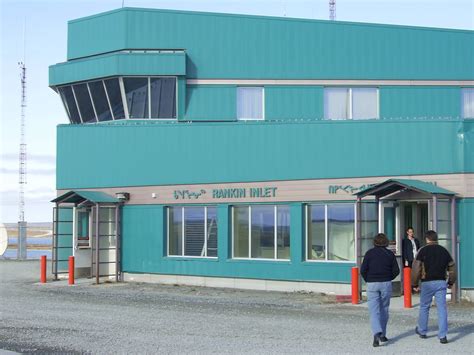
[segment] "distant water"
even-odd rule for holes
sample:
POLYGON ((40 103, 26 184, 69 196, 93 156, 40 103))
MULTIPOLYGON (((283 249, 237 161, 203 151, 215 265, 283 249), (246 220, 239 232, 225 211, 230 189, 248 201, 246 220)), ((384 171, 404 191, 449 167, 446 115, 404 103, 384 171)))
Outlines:
MULTIPOLYGON (((48 245, 52 245, 52 237, 38 237, 36 238, 27 238, 27 245, 32 245, 30 244, 39 245, 43 245, 47 246, 48 245)), ((16 237, 10 237, 9 240, 9 244, 17 244, 18 238, 16 237)))
MULTIPOLYGON (((47 259, 51 259, 52 255, 52 253, 50 249, 46 249, 48 250, 27 250, 27 259, 39 259, 41 255, 46 255, 47 259)), ((17 249, 7 249, 3 256, 5 258, 17 259, 17 249)))
MULTIPOLYGON (((48 237, 27 238, 27 259, 39 259, 41 255, 46 255, 48 259, 51 259, 52 254, 51 249, 39 250, 29 248, 30 245, 52 246, 52 236, 48 237)), ((17 259, 17 247, 13 248, 8 248, 3 255, 4 258, 8 258, 17 259)), ((18 238, 16 237, 9 237, 9 244, 17 244, 18 238)))

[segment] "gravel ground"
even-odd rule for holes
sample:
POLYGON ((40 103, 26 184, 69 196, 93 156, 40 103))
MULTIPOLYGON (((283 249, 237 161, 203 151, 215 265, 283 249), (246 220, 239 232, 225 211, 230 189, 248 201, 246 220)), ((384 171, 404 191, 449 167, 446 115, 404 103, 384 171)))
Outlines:
POLYGON ((85 353, 102 354, 131 353, 135 354, 154 353, 166 354, 187 353, 252 353, 259 354, 282 353, 365 353, 369 352, 392 353, 471 353, 474 348, 474 307, 468 303, 449 307, 449 344, 441 345, 436 336, 436 312, 432 312, 429 338, 423 341, 413 334, 418 309, 405 310, 399 307, 392 307, 387 344, 378 348, 372 348, 367 310, 364 306, 334 304, 328 296, 306 293, 287 293, 231 290, 194 287, 153 285, 132 283, 106 283, 96 286, 88 282, 71 287, 59 282, 38 285, 39 261, 24 262, 0 260, 0 349, 29 353, 85 353))

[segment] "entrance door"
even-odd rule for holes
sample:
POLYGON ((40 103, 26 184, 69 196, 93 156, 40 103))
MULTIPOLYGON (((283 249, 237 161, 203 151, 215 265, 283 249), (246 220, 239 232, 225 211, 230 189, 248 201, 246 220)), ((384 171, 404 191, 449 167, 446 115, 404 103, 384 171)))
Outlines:
POLYGON ((415 237, 419 240, 421 245, 424 245, 424 236, 427 230, 429 230, 430 212, 428 201, 399 201, 400 210, 400 214, 398 224, 399 224, 400 236, 399 234, 400 242, 405 236, 407 228, 413 228, 415 237))

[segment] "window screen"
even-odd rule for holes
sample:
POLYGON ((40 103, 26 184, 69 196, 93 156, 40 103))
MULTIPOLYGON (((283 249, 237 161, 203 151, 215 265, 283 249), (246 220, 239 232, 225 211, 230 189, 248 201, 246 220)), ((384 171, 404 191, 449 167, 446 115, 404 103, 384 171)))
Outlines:
POLYGON ((105 121, 112 120, 112 116, 110 110, 109 105, 103 83, 102 81, 97 81, 88 83, 92 98, 93 102, 97 115, 98 121, 105 121))
POLYGON ((58 88, 59 91, 65 105, 67 112, 72 123, 81 123, 81 120, 74 97, 71 86, 64 86, 58 88))
POLYGON ((238 87, 237 90, 237 119, 263 119, 263 87, 238 87))
POLYGON ((377 88, 352 88, 352 119, 371 119, 378 118, 377 97, 377 88))
POLYGON ((96 119, 89 92, 86 84, 78 84, 73 86, 73 88, 83 122, 85 123, 90 122, 96 122, 96 119))
POLYGON ((336 120, 345 119, 349 118, 349 89, 345 88, 324 88, 324 113, 325 119, 336 120))
POLYGON ((137 119, 149 118, 148 103, 148 78, 125 78, 123 79, 128 110, 129 114, 129 118, 134 119, 139 118, 137 119))
POLYGON ((461 104, 462 108, 461 109, 463 118, 474 118, 474 88, 465 88, 461 90, 462 101, 461 104))
POLYGON ((119 81, 116 77, 115 79, 110 79, 104 80, 104 82, 110 102, 114 118, 116 119, 124 119, 125 117, 119 81))
POLYGON ((151 98, 151 118, 176 118, 176 78, 150 78, 151 98))

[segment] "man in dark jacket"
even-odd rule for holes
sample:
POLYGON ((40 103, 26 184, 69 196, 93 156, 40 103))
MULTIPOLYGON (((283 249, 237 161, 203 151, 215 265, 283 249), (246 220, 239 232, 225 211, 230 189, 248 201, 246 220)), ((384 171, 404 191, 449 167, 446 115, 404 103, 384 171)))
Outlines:
POLYGON ((438 244, 438 234, 431 230, 426 232, 425 236, 427 245, 420 249, 413 264, 412 275, 412 285, 417 291, 420 278, 421 280, 420 307, 418 323, 415 332, 422 338, 427 338, 429 312, 433 296, 435 297, 438 314, 438 325, 439 329, 438 336, 442 344, 448 343, 447 336, 448 328, 446 298, 447 288, 451 288, 456 281, 456 273, 455 264, 449 252, 443 247, 438 244), (448 274, 448 280, 445 279, 448 274))
POLYGON ((413 228, 409 227, 406 231, 406 237, 402 241, 402 256, 403 266, 411 268, 413 262, 416 257, 417 253, 420 248, 420 244, 419 240, 415 238, 413 228))
POLYGON ((392 291, 392 285, 391 281, 399 274, 400 270, 393 252, 387 249, 389 242, 384 233, 378 233, 374 239, 374 248, 368 250, 364 257, 361 267, 361 274, 367 285, 367 289, 368 305, 372 332, 374 336, 373 345, 375 347, 379 346, 379 342, 385 342, 389 340, 386 337, 386 330, 389 317, 389 308, 392 291))

